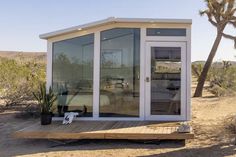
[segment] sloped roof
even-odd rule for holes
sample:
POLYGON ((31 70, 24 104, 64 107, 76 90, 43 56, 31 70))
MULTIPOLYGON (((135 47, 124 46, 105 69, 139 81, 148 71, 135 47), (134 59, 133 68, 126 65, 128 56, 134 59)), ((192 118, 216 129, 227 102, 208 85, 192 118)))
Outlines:
POLYGON ((106 25, 107 24, 116 22, 119 23, 125 22, 134 23, 139 23, 137 22, 144 23, 176 23, 191 24, 192 22, 192 20, 190 19, 165 19, 147 18, 121 18, 109 17, 109 18, 93 22, 85 24, 72 27, 64 29, 51 32, 43 34, 42 33, 39 37, 42 39, 46 39, 60 35, 66 34, 78 31, 85 29, 102 25, 106 25))

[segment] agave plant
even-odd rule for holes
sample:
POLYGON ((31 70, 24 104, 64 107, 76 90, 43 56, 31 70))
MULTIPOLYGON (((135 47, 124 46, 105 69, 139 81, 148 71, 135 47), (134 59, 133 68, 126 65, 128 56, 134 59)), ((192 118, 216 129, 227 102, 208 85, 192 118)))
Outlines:
POLYGON ((53 103, 56 101, 57 97, 57 95, 53 93, 53 91, 51 87, 49 89, 48 94, 46 90, 45 84, 41 84, 40 87, 39 91, 37 93, 33 93, 34 96, 38 102, 40 106, 41 110, 41 114, 50 114, 53 103))

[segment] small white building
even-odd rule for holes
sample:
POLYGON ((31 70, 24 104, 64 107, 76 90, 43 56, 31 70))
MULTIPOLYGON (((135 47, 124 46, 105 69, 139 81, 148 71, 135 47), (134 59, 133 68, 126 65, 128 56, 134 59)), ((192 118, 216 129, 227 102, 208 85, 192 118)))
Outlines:
POLYGON ((160 19, 138 18, 116 18, 112 17, 107 19, 65 29, 45 34, 40 35, 40 39, 46 39, 48 43, 47 58, 47 89, 52 85, 53 90, 59 94, 54 109, 54 119, 62 119, 64 112, 72 111, 77 112, 84 111, 77 120, 127 120, 183 121, 190 120, 191 64, 191 25, 192 21, 188 19, 160 19))

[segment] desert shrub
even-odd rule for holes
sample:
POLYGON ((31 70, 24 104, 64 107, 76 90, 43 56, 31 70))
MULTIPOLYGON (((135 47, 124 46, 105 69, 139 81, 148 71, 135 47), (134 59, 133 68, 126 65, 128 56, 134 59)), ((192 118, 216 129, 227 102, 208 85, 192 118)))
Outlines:
POLYGON ((208 76, 207 80, 208 80, 210 84, 209 91, 216 96, 225 96, 234 95, 236 91, 236 67, 231 65, 230 62, 224 61, 222 63, 215 65, 213 65, 208 74, 208 76))
MULTIPOLYGON (((204 66, 205 62, 201 62, 197 63, 193 63, 192 66, 192 75, 198 79, 196 80, 198 80, 200 76, 204 66)), ((211 71, 211 67, 210 69, 207 76, 206 80, 209 81, 210 77, 209 75, 211 71)))
POLYGON ((32 92, 36 91, 38 86, 41 82, 45 82, 46 71, 45 73, 46 65, 43 63, 38 62, 35 60, 26 61, 20 60, 19 61, 12 59, 0 58, 0 98, 4 100, 6 104, 6 105, 17 104, 21 103, 24 101, 31 100, 33 99, 32 92))
POLYGON ((226 116, 223 122, 224 127, 231 132, 231 133, 236 134, 236 115, 234 114, 232 115, 230 115, 226 116))
POLYGON ((193 76, 195 76, 198 80, 203 69, 203 64, 199 63, 195 64, 192 64, 192 72, 193 76))

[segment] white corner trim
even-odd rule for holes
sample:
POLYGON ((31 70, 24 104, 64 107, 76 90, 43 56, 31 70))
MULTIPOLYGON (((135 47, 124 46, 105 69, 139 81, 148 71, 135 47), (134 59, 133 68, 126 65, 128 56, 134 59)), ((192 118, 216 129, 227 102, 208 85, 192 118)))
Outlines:
POLYGON ((140 75, 139 73, 140 77, 139 81, 140 83, 140 95, 139 114, 140 118, 144 120, 145 118, 145 95, 144 97, 145 93, 145 81, 144 83, 145 77, 145 51, 146 53, 145 46, 146 30, 146 28, 141 28, 140 31, 140 75))
POLYGON ((94 37, 94 63, 93 68, 94 66, 93 73, 93 118, 96 119, 99 117, 99 111, 100 89, 100 32, 95 32, 94 37))
POLYGON ((48 40, 47 45, 47 60, 46 75, 46 88, 48 92, 50 86, 52 86, 52 58, 53 60, 52 55, 53 51, 52 53, 53 46, 52 42, 49 42, 48 40))
POLYGON ((187 106, 186 111, 187 112, 186 117, 187 120, 191 120, 191 27, 187 28, 187 48, 186 46, 187 51, 187 55, 186 59, 187 58, 186 62, 187 62, 187 88, 186 95, 187 99, 186 97, 186 102, 187 106))

